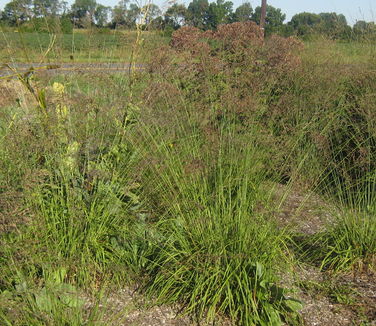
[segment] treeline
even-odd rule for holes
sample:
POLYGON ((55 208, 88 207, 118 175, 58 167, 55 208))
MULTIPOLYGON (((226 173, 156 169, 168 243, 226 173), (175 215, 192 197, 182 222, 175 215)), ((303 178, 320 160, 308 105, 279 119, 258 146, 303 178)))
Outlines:
MULTIPOLYGON (((187 5, 175 3, 163 11, 155 4, 142 7, 127 0, 120 0, 115 7, 105 6, 93 0, 76 0, 70 7, 65 0, 13 0, 5 5, 4 9, 0 14, 0 24, 4 26, 17 26, 26 29, 49 32, 56 25, 65 33, 69 33, 75 28, 87 28, 95 26, 99 28, 118 29, 134 29, 138 23, 145 28, 170 32, 184 26, 193 26, 204 30, 215 29, 221 24, 246 21, 253 21, 259 24, 261 13, 261 7, 252 8, 250 3, 246 2, 234 9, 232 1, 218 0, 211 3, 207 0, 194 0, 187 5)), ((290 22, 285 22, 286 16, 281 9, 267 5, 266 26, 265 30, 267 34, 275 33, 286 36, 295 35, 306 37, 319 34, 335 39, 345 39, 349 38, 376 35, 376 24, 371 22, 358 21, 353 27, 349 26, 344 15, 335 13, 323 13, 317 14, 304 12, 294 15, 290 22)))

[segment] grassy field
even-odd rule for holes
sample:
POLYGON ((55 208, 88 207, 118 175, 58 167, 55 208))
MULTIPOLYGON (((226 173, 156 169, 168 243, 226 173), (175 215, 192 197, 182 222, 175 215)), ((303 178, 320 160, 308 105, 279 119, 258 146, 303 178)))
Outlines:
MULTIPOLYGON (((253 24, 236 24, 221 28, 208 39, 198 31, 183 29, 176 33, 168 47, 166 39, 141 45, 140 60, 148 60, 149 69, 128 74, 98 74, 38 75, 0 82, 0 325, 190 325, 215 323, 219 325, 370 325, 375 318, 376 196, 376 76, 373 45, 359 43, 347 44, 324 40, 306 44, 294 39, 272 37, 263 41, 253 24), (173 316, 162 321, 154 306, 159 306, 173 316), (135 288, 140 300, 129 299, 135 288), (143 56, 152 49, 152 56, 143 56)), ((120 45, 120 35, 93 35, 88 38, 75 33, 75 60, 122 61, 132 44, 120 45)), ((20 36, 32 62, 44 51, 25 44, 26 40, 37 39, 45 50, 48 46, 48 34, 20 36)), ((49 54, 53 60, 62 60, 71 54, 72 35, 63 38, 49 54)), ((23 55, 10 53, 12 60, 26 60, 23 55)), ((8 41, 18 42, 16 34, 8 34, 8 41)))
MULTIPOLYGON (((130 62, 132 49, 136 39, 136 31, 111 31, 105 34, 101 34, 95 31, 85 30, 74 30, 72 34, 61 34, 51 35, 47 33, 25 33, 14 31, 4 31, 0 33, 0 62, 97 62, 130 62)), ((143 32, 143 41, 146 46, 142 46, 143 52, 139 59, 144 61, 150 58, 151 50, 163 44, 167 44, 168 40, 164 37, 155 32, 143 32)))
POLYGON ((343 42, 324 39, 319 39, 311 41, 305 43, 305 50, 302 56, 311 64, 324 64, 328 63, 335 64, 360 65, 358 64, 374 65, 376 60, 376 44, 371 41, 358 42, 354 41, 350 42, 343 42))

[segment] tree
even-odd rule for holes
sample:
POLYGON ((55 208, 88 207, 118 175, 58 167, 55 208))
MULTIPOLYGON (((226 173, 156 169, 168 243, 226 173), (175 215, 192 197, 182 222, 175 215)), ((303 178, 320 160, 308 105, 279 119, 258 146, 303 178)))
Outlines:
POLYGON ((59 0, 34 0, 33 3, 33 9, 34 17, 57 16, 60 13, 63 5, 59 0))
POLYGON ((144 21, 143 23, 146 25, 150 25, 152 21, 162 14, 162 13, 159 7, 156 5, 152 3, 147 5, 146 5, 142 8, 141 13, 141 17, 144 21))
MULTIPOLYGON (((265 30, 267 34, 273 33, 277 32, 282 29, 283 23, 286 18, 286 15, 282 13, 281 9, 268 5, 266 9, 266 13, 265 30)), ((253 16, 252 14, 252 20, 256 22, 258 24, 260 24, 261 12, 261 8, 260 6, 255 9, 253 16)))
POLYGON ((207 18, 207 13, 209 6, 208 0, 194 0, 188 5, 187 14, 187 23, 192 26, 203 29, 205 27, 207 18))
POLYGON ((368 23, 366 21, 362 20, 359 21, 358 21, 354 24, 353 28, 355 32, 360 33, 365 33, 367 31, 368 27, 368 23))
POLYGON ((13 26, 19 23, 25 22, 25 21, 29 20, 32 16, 32 5, 31 0, 12 0, 12 1, 6 4, 4 8, 4 10, 2 14, 2 20, 6 22, 8 24, 13 26))
POLYGON ((134 28, 136 25, 137 19, 139 18, 141 9, 135 4, 133 3, 131 4, 130 4, 129 8, 126 12, 125 21, 125 26, 129 28, 134 28))
POLYGON ((163 17, 162 16, 158 16, 156 17, 150 21, 150 22, 147 26, 148 29, 151 30, 164 30, 165 28, 165 21, 163 17))
POLYGON ((102 27, 103 27, 108 23, 108 19, 111 11, 111 7, 105 6, 100 4, 99 3, 95 9, 94 16, 97 26, 102 27))
POLYGON ((69 13, 69 9, 68 2, 64 0, 63 0, 60 2, 61 8, 61 14, 62 16, 70 14, 69 13))
POLYGON ((95 10, 97 6, 96 0, 75 0, 75 2, 72 6, 71 8, 72 12, 72 17, 76 25, 81 26, 81 27, 87 24, 91 25, 94 21, 94 16, 95 10))
POLYGON ((113 27, 117 27, 119 25, 125 25, 126 23, 125 17, 127 12, 127 5, 129 2, 129 0, 122 0, 113 8, 112 13, 112 21, 113 27))
POLYGON ((338 14, 334 12, 330 13, 320 13, 319 15, 321 18, 324 25, 329 28, 333 28, 339 25, 347 25, 347 21, 345 16, 342 14, 338 14))
POLYGON ((230 1, 218 0, 215 2, 213 2, 209 5, 206 16, 206 27, 212 29, 216 29, 219 24, 229 23, 231 20, 233 3, 230 1))
POLYGON ((187 9, 184 5, 175 3, 170 7, 167 10, 164 16, 165 24, 167 26, 169 26, 176 30, 177 29, 185 24, 186 19, 187 15, 187 9))
POLYGON ((304 12, 294 15, 289 23, 290 24, 298 36, 308 35, 314 32, 315 28, 321 23, 322 19, 318 14, 304 12))
POLYGON ((236 9, 234 14, 233 17, 233 21, 236 22, 243 22, 251 20, 253 13, 253 9, 250 3, 249 2, 245 2, 236 9))
POLYGON ((63 13, 60 17, 59 22, 60 20, 60 28, 62 33, 65 34, 72 34, 73 32, 73 26, 70 15, 68 14, 63 13))
POLYGON ((354 24, 353 29, 354 34, 358 37, 365 37, 370 38, 371 36, 376 37, 376 24, 372 22, 368 22, 361 20, 362 21, 358 21, 354 24))
POLYGON ((330 37, 336 39, 334 38, 346 37, 348 33, 351 33, 351 28, 347 25, 347 21, 345 16, 341 14, 331 13, 320 13, 319 15, 321 18, 321 22, 319 27, 319 31, 323 34, 325 34, 330 37))

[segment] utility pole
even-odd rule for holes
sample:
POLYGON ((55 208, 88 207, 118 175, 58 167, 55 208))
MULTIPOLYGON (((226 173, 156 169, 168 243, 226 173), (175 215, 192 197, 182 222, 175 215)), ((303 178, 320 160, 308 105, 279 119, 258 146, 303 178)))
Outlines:
POLYGON ((260 26, 261 30, 262 28, 263 33, 265 33, 265 28, 266 12, 267 4, 267 0, 262 0, 261 9, 260 26))

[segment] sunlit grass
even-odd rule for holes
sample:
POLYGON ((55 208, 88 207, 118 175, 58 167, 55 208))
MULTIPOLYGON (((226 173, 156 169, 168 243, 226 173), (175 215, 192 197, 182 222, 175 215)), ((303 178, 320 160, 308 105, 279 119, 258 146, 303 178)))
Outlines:
MULTIPOLYGON (((178 51, 157 53, 163 60, 154 64, 160 73, 136 72, 127 77, 123 74, 40 76, 20 76, 20 81, 2 82, 0 96, 7 96, 7 104, 0 114, 0 208, 4 210, 0 242, 0 322, 6 325, 101 325, 102 316, 95 305, 86 310, 76 299, 83 293, 99 294, 104 286, 119 288, 133 283, 154 303, 178 304, 181 310, 197 319, 213 322, 221 316, 244 325, 293 325, 301 322, 297 313, 303 306, 284 282, 298 262, 309 263, 321 270, 340 273, 356 267, 374 268, 376 228, 374 152, 375 148, 374 89, 376 77, 361 67, 371 62, 374 52, 373 44, 337 42, 322 40, 307 43, 301 55, 303 66, 296 59, 291 66, 278 63, 280 52, 250 69, 247 64, 233 60, 220 71, 213 60, 232 60, 232 56, 215 57, 217 52, 204 53, 192 63, 178 51), (278 219, 279 209, 294 187, 315 194, 334 207, 331 220, 317 234, 300 234, 294 229, 286 229, 278 219), (168 66, 171 56, 184 61, 186 65, 168 66), (278 186, 285 191, 280 201, 276 200, 274 190, 278 186)), ((116 31, 105 34, 83 29, 71 35, 58 35, 50 51, 51 36, 47 34, 4 32, 2 36, 1 60, 7 61, 106 62, 128 61, 137 35, 133 32, 116 31)), ((141 54, 135 60, 147 61, 155 54, 150 50, 167 43, 167 39, 150 31, 137 40, 141 54)))
MULTIPOLYGON (((51 35, 47 33, 26 33, 14 31, 3 31, 0 35, 0 62, 61 62, 130 62, 132 49, 134 43, 136 38, 136 32, 130 31, 112 31, 102 34, 95 31, 87 30, 74 30, 72 34, 57 34, 53 48, 45 58, 44 55, 49 47, 51 40, 51 35)), ((144 45, 141 49, 141 58, 142 62, 146 61, 150 58, 151 52, 163 44, 168 42, 165 37, 161 36, 156 32, 147 32, 143 35, 144 41, 144 45)))

